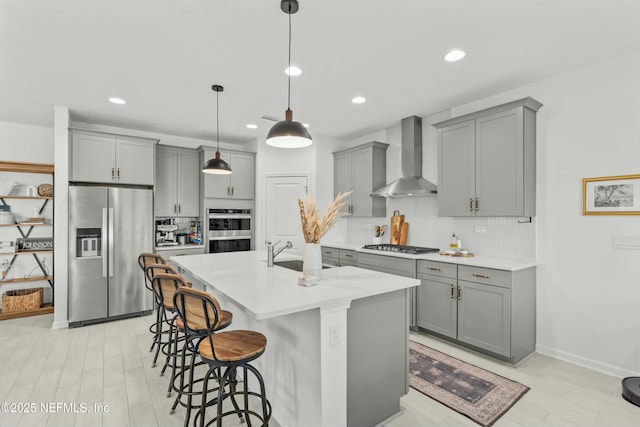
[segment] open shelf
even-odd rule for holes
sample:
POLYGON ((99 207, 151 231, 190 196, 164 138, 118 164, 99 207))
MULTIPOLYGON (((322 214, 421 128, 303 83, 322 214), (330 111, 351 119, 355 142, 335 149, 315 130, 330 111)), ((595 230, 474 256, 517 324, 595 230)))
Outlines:
POLYGON ((11 256, 15 255, 32 254, 44 254, 51 253, 54 251, 52 250, 40 250, 36 251, 19 251, 7 253, 0 253, 0 256, 11 256))
POLYGON ((39 196, 17 196, 3 195, 5 196, 0 196, 0 198, 9 199, 27 199, 36 200, 53 199, 53 197, 39 196))
POLYGON ((0 320, 5 320, 26 317, 47 314, 54 313, 54 308, 51 303, 47 303, 43 304, 41 308, 37 309, 18 312, 6 313, 2 313, 2 310, 0 308, 0 320))
POLYGON ((54 170, 54 165, 52 164, 35 163, 25 162, 0 161, 0 172, 15 172, 28 173, 49 174, 53 174, 54 170))
POLYGON ((0 227, 20 226, 24 226, 25 227, 30 226, 28 227, 35 226, 51 226, 54 224, 46 223, 16 223, 12 224, 0 224, 0 227))
POLYGON ((53 278, 52 274, 47 276, 32 276, 24 278, 19 278, 4 280, 0 280, 0 284, 17 283, 19 283, 37 281, 52 280, 53 278))

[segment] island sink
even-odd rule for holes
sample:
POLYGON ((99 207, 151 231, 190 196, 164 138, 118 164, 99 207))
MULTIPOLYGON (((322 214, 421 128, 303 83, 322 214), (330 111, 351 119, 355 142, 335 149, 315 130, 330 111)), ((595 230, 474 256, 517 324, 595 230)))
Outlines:
MULTIPOLYGON (((276 261, 275 260, 274 265, 279 266, 300 272, 304 271, 303 270, 303 261, 301 260, 284 260, 282 261, 276 261)), ((322 267, 323 269, 330 268, 330 266, 323 265, 322 267)))

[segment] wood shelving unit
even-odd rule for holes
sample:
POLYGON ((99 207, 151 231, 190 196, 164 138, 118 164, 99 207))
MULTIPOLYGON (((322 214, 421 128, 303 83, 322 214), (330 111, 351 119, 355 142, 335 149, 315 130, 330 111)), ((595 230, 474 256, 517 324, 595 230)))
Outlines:
MULTIPOLYGON (((51 287, 55 291, 54 286, 53 275, 48 274, 46 267, 40 260, 39 255, 48 254, 53 254, 53 250, 39 250, 35 251, 18 251, 11 253, 0 253, 0 257, 4 256, 8 256, 12 257, 6 272, 8 272, 19 255, 32 255, 44 275, 22 277, 4 280, 0 280, 0 285, 14 283, 19 283, 43 281, 47 281, 51 287)), ((0 172, 11 172, 54 175, 54 165, 50 164, 21 162, 0 161, 0 172)), ((43 304, 40 308, 26 311, 9 313, 4 314, 0 309, 0 320, 12 319, 37 315, 53 313, 54 309, 53 304, 43 304)), ((16 227, 22 238, 28 238, 34 227, 47 226, 52 226, 53 224, 34 222, 16 222, 13 224, 0 224, 0 227, 16 227), (23 228, 27 229, 25 234, 23 228)), ((43 211, 48 203, 54 197, 42 196, 0 196, 0 203, 6 204, 5 199, 38 200, 42 201, 39 211, 40 215, 43 211)))

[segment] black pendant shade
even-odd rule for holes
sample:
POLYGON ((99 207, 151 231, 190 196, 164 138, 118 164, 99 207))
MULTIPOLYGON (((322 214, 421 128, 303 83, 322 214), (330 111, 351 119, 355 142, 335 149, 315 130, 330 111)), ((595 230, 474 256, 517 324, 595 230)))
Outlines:
MULTIPOLYGON (((312 139, 309 133, 302 123, 293 121, 292 114, 290 107, 290 97, 291 75, 289 72, 288 83, 288 107, 285 114, 285 120, 276 123, 270 130, 267 136, 266 143, 271 146, 282 148, 299 148, 308 146, 312 144, 312 139)), ((298 0, 281 0, 281 8, 283 12, 289 15, 289 70, 291 67, 291 15, 297 12, 299 8, 298 0)))
POLYGON ((219 107, 218 103, 219 97, 219 93, 225 89, 219 85, 213 85, 212 89, 216 94, 216 133, 217 149, 215 154, 215 158, 208 160, 205 164, 202 170, 203 173, 214 174, 219 174, 223 175, 232 173, 230 165, 226 162, 220 158, 219 145, 219 107))

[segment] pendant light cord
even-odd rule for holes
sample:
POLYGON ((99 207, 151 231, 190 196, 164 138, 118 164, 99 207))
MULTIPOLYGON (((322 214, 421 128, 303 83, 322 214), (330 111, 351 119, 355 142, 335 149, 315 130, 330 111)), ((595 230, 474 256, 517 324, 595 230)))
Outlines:
POLYGON ((291 38, 292 40, 291 34, 292 30, 291 29, 291 5, 289 5, 289 12, 288 16, 289 24, 289 32, 288 55, 288 105, 288 109, 290 109, 291 85, 291 38))
POLYGON ((216 92, 216 133, 217 147, 217 151, 219 151, 219 92, 216 92))

